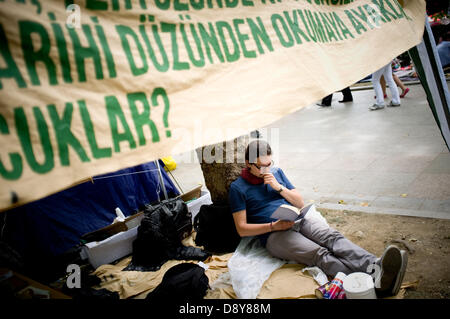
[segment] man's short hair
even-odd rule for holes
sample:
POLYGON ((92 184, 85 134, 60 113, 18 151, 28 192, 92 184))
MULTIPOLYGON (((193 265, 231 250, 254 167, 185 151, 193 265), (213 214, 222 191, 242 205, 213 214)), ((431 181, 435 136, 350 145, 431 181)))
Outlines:
POLYGON ((249 163, 256 163, 258 158, 261 156, 271 155, 272 153, 270 145, 265 141, 261 140, 254 140, 248 144, 245 154, 245 160, 249 161, 249 163))

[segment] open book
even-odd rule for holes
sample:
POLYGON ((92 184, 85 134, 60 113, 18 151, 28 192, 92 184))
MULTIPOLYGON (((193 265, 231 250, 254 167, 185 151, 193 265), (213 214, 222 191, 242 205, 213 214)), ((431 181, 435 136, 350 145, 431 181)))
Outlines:
POLYGON ((313 204, 309 204, 300 209, 291 205, 284 204, 280 206, 279 206, 275 212, 271 215, 271 218, 282 220, 293 221, 296 223, 300 221, 306 214, 313 204))

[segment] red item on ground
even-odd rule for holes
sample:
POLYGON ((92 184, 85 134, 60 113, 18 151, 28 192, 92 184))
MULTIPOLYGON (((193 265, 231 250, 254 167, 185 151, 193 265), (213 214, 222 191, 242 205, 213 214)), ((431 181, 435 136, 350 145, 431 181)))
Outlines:
POLYGON ((410 90, 409 88, 406 88, 402 93, 400 96, 400 98, 404 98, 406 95, 410 90))

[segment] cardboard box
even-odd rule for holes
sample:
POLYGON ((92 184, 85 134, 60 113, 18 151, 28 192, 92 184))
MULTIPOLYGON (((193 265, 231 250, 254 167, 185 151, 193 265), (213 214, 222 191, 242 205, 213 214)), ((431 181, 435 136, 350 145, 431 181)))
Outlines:
POLYGON ((88 259, 90 263, 95 269, 104 264, 108 264, 132 253, 132 243, 137 237, 138 226, 131 229, 114 235, 102 241, 89 242, 82 247, 81 256, 84 259, 88 259))

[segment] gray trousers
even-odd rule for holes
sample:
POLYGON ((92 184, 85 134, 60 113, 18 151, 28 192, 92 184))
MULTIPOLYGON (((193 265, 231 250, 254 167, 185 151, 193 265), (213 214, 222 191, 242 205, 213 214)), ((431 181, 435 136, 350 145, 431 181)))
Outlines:
POLYGON ((323 270, 328 276, 335 276, 339 271, 348 274, 355 272, 368 272, 368 266, 378 261, 377 257, 363 249, 344 237, 341 233, 325 224, 315 220, 304 219, 289 230, 272 232, 268 238, 266 248, 272 256, 310 266, 317 266, 323 270))

